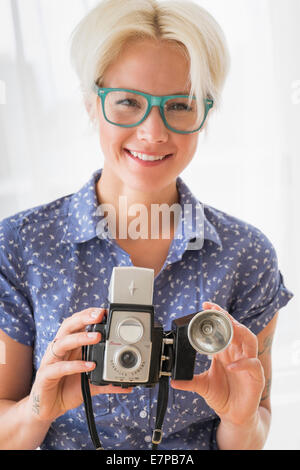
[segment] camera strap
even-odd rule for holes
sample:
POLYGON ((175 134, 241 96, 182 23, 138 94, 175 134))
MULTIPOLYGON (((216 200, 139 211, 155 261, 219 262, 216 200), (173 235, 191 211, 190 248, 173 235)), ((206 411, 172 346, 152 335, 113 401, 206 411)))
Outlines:
MULTIPOLYGON (((87 373, 83 372, 85 373, 81 373, 81 387, 82 393, 85 409, 86 416, 91 439, 96 450, 104 450, 98 436, 94 417, 92 401, 87 373)), ((86 347, 82 347, 82 359, 86 361, 86 347)))
POLYGON ((91 438, 94 446, 96 450, 104 450, 98 436, 95 423, 93 411, 92 402, 87 374, 82 372, 81 377, 82 392, 84 403, 88 426, 91 438))
MULTIPOLYGON (((165 375, 161 375, 159 382, 159 388, 158 393, 155 430, 153 431, 152 440, 152 450, 156 450, 162 439, 162 427, 167 407, 169 391, 169 376, 165 375)), ((93 410, 92 398, 90 391, 90 387, 87 373, 81 373, 81 387, 87 422, 91 439, 96 450, 104 450, 101 443, 97 432, 93 410)), ((82 359, 86 361, 86 348, 82 347, 82 359)))
POLYGON ((156 420, 156 427, 153 432, 152 439, 152 450, 156 450, 162 439, 162 428, 165 415, 167 409, 169 390, 169 376, 165 375, 162 375, 159 381, 159 387, 157 403, 156 420))

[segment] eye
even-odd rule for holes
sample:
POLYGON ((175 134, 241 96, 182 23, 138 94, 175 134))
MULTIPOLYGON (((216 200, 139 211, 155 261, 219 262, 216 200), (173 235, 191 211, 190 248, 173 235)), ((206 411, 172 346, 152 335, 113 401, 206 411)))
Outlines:
POLYGON ((188 105, 187 103, 182 103, 178 102, 176 103, 171 103, 166 105, 166 110, 169 111, 185 111, 190 112, 188 111, 193 111, 193 108, 188 105))
POLYGON ((136 100, 127 98, 127 99, 118 100, 116 103, 116 105, 122 105, 130 107, 140 107, 140 105, 136 100))

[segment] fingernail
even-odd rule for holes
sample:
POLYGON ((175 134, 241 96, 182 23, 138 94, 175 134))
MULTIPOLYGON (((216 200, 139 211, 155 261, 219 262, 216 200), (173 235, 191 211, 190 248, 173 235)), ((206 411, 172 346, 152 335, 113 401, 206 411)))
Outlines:
POLYGON ((93 318, 97 318, 99 315, 100 311, 94 310, 93 312, 92 310, 91 317, 93 318))
POLYGON ((89 369, 92 369, 95 365, 95 363, 93 362, 85 362, 85 366, 89 369))
POLYGON ((96 332, 89 332, 91 333, 87 333, 87 335, 89 338, 96 339, 97 336, 98 338, 98 333, 96 332))

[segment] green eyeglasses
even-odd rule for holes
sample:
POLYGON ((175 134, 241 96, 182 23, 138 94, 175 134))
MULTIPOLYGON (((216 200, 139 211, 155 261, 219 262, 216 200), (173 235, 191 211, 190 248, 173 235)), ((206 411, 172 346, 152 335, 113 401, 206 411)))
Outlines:
POLYGON ((153 106, 159 106, 161 117, 166 127, 175 133, 186 134, 190 134, 199 131, 203 126, 208 114, 214 103, 212 99, 207 99, 203 100, 203 106, 198 106, 195 96, 190 99, 189 95, 155 96, 133 90, 120 88, 102 88, 94 84, 94 92, 101 98, 103 113, 106 120, 110 123, 117 126, 131 128, 139 125, 147 118, 153 106))

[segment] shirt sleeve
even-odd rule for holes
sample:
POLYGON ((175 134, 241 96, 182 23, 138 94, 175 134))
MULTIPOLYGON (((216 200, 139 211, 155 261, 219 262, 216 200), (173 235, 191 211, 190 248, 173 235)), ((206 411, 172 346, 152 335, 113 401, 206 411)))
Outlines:
POLYGON ((217 438, 217 433, 218 427, 221 421, 219 417, 216 417, 212 422, 212 428, 210 438, 209 450, 220 450, 218 445, 217 438))
POLYGON ((35 334, 35 328, 32 310, 25 277, 26 273, 21 253, 22 247, 17 228, 11 226, 7 219, 0 222, 0 329, 13 339, 25 345, 33 346, 35 334))
POLYGON ((273 246, 266 236, 258 230, 254 237, 253 241, 247 249, 243 249, 243 256, 239 264, 240 268, 236 274, 236 283, 237 287, 234 299, 229 310, 232 316, 249 328, 253 333, 258 334, 267 325, 277 312, 289 302, 293 298, 293 293, 286 288, 283 277, 278 268, 278 261, 276 252, 273 246))

